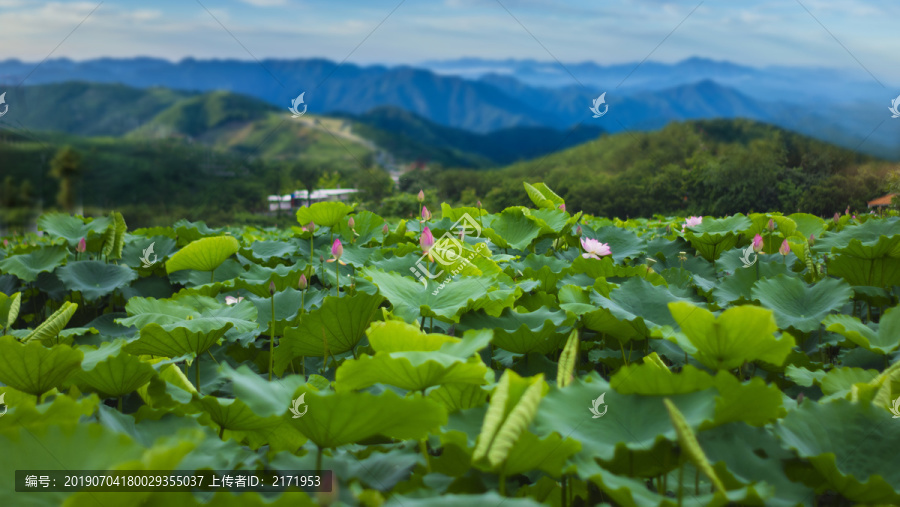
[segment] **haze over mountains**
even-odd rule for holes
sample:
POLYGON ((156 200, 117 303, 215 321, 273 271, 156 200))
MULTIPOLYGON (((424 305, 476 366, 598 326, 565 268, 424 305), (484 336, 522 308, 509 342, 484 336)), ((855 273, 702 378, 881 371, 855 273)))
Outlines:
MULTIPOLYGON (((246 61, 185 59, 176 63, 154 58, 100 59, 77 62, 65 59, 47 60, 35 70, 36 64, 12 60, 0 61, 0 87, 7 89, 27 78, 26 85, 77 80, 104 83, 120 83, 140 88, 159 86, 177 90, 226 90, 255 97, 285 110, 292 99, 304 91, 309 113, 364 115, 377 107, 394 106, 439 125, 485 134, 514 127, 550 128, 560 130, 589 127, 595 132, 656 130, 673 121, 707 118, 745 118, 766 122, 843 146, 886 158, 900 159, 896 141, 900 135, 900 122, 891 122, 887 107, 896 93, 875 81, 862 70, 853 76, 826 69, 767 68, 761 69, 696 58, 673 64, 646 62, 634 70, 637 64, 606 66, 589 63, 564 65, 522 60, 492 60, 470 59, 425 63, 418 67, 361 66, 316 59, 246 61), (588 107, 593 99, 605 90, 610 112, 601 118, 592 118, 588 107)), ((6 96, 13 108, 41 107, 39 98, 17 103, 15 91, 6 96)))

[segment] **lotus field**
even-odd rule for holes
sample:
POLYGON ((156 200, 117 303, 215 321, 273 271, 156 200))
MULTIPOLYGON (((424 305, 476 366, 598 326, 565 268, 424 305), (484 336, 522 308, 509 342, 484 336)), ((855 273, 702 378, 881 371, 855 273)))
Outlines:
POLYGON ((541 183, 524 186, 532 205, 489 213, 479 207, 442 208, 399 223, 339 202, 318 203, 297 211, 298 225, 288 230, 210 227, 199 221, 129 231, 121 214, 90 218, 53 213, 40 217, 38 234, 5 238, 0 254, 0 393, 6 411, 0 418, 0 506, 264 505, 527 506, 900 505, 900 290, 900 218, 844 214, 824 219, 803 213, 615 220, 567 212, 563 200, 541 183), (216 491, 16 492, 15 470, 331 470, 331 491, 216 491))

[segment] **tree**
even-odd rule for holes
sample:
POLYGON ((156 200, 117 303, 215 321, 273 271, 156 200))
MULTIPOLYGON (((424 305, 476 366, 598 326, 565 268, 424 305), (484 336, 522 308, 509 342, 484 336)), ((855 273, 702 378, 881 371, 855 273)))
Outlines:
POLYGON ((80 186, 83 169, 81 161, 81 155, 70 146, 65 146, 59 150, 50 163, 51 175, 59 180, 59 191, 57 195, 57 204, 62 208, 70 212, 74 211, 80 196, 80 186))
POLYGON ((293 180, 298 181, 307 191, 307 207, 311 202, 311 194, 318 186, 318 182, 322 175, 321 169, 304 162, 300 161, 294 163, 291 169, 291 176, 293 180))
POLYGON ((376 204, 380 204, 383 199, 392 194, 394 185, 389 173, 383 169, 377 166, 369 169, 359 171, 356 178, 357 183, 356 187, 363 192, 366 198, 376 204))

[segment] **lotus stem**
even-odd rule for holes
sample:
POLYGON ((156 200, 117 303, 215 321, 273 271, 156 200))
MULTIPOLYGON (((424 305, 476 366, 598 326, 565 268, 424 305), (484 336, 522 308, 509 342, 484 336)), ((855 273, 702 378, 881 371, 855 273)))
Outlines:
POLYGON ((214 270, 215 272, 214 268, 211 272, 211 277, 210 284, 215 283, 214 276, 214 270))
POLYGON ((274 365, 274 352, 275 314, 274 293, 270 297, 271 303, 271 320, 270 327, 269 368, 269 374, 268 378, 270 382, 272 379, 272 373, 274 365))
POLYGON ((123 397, 120 396, 118 399, 118 409, 120 413, 123 413, 123 397))
POLYGON ((316 467, 316 471, 318 471, 322 470, 322 466, 323 450, 322 448, 317 446, 318 452, 317 451, 316 467))
POLYGON ((335 296, 338 297, 339 295, 339 262, 335 260, 335 271, 336 275, 335 290, 335 296))
POLYGON ((567 489, 568 479, 566 475, 563 475, 561 483, 561 501, 562 507, 567 507, 567 503, 568 497, 567 489))
POLYGON ((427 473, 431 474, 431 468, 430 459, 429 455, 427 451, 427 439, 423 439, 419 441, 419 446, 425 462, 427 473))
POLYGON ((695 468, 695 495, 699 495, 699 469, 695 468))
POLYGON ((678 506, 681 507, 683 504, 683 483, 684 467, 684 463, 681 463, 679 467, 678 484, 678 495, 677 493, 678 506))
POLYGON ((506 497, 506 481, 505 464, 504 469, 500 471, 499 478, 499 495, 506 497))
POLYGON ((198 355, 195 359, 195 383, 198 393, 200 393, 200 356, 198 355))
POLYGON ((218 365, 219 364, 218 362, 209 350, 207 350, 208 354, 214 362, 215 363, 218 365))
POLYGON ((314 264, 314 233, 315 232, 311 231, 310 240, 310 264, 314 264))

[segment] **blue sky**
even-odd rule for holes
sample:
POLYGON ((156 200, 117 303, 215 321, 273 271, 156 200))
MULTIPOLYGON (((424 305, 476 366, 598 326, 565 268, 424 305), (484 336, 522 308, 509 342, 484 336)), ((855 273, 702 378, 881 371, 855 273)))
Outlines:
POLYGON ((426 60, 464 57, 558 59, 564 62, 592 61, 603 64, 640 61, 649 56, 653 61, 676 62, 694 55, 756 66, 779 65, 845 68, 867 76, 864 66, 881 80, 900 82, 900 30, 895 29, 900 16, 900 1, 780 0, 679 0, 404 0, 269 0, 130 0, 82 1, 0 0, 0 59, 13 58, 38 62, 53 51, 53 56, 80 60, 97 57, 155 56, 175 60, 189 56, 197 58, 288 58, 321 57, 358 63, 414 64, 426 60), (680 27, 653 51, 680 22, 680 27))

